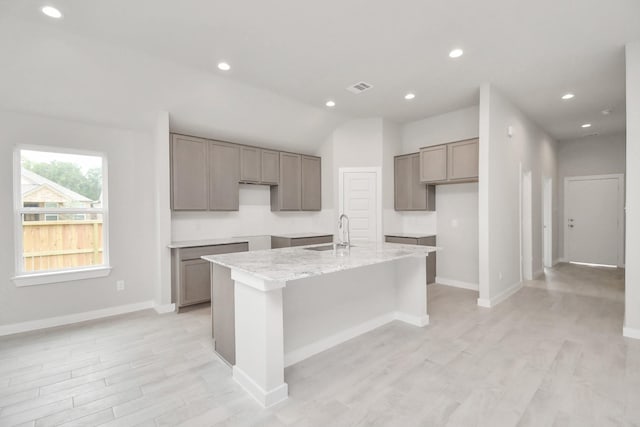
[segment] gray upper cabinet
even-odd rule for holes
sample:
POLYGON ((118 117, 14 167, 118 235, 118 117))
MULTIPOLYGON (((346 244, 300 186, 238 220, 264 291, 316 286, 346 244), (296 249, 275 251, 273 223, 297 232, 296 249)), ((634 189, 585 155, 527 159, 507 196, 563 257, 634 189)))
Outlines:
POLYGON ((407 154, 409 155, 397 156, 394 159, 394 206, 396 211, 415 211, 419 210, 430 211, 435 211, 435 186, 422 184, 420 180, 420 153, 407 154))
POLYGON ((171 178, 171 210, 200 211, 239 211, 239 183, 263 184, 271 186, 271 207, 273 211, 316 211, 321 209, 321 158, 317 157, 271 150, 219 141, 176 134, 171 134, 170 158, 171 178))
POLYGON ((301 163, 302 155, 282 152, 280 154, 280 162, 279 185, 271 187, 271 207, 272 211, 292 211, 301 210, 302 206, 301 163))
POLYGON ((210 141, 208 153, 209 169, 209 210, 235 211, 239 210, 239 194, 240 168, 240 146, 232 144, 214 141, 210 141))
POLYGON ((321 210, 321 160, 319 157, 307 156, 302 155, 301 164, 302 188, 301 186, 302 208, 303 211, 317 211, 321 210))
POLYGON ((257 183, 261 182, 262 174, 261 166, 262 162, 261 149, 254 147, 240 146, 241 169, 240 182, 257 183))
POLYGON ((422 148, 420 151, 420 181, 424 183, 443 184, 461 182, 473 182, 478 180, 479 140, 476 138, 468 140, 460 141, 441 145, 422 148))
POLYGON ((435 146, 433 147, 422 148, 420 151, 420 182, 442 182, 447 180, 447 146, 435 146))
POLYGON ((448 144, 448 180, 462 180, 477 179, 479 166, 479 144, 477 138, 472 140, 462 141, 454 143, 448 144))
POLYGON ((170 160, 171 170, 171 206, 173 210, 208 210, 208 176, 207 153, 207 141, 203 139, 177 135, 172 135, 171 144, 171 156, 170 160))
POLYGON ((280 153, 276 151, 261 149, 261 182, 265 184, 277 185, 279 182, 279 177, 280 153))

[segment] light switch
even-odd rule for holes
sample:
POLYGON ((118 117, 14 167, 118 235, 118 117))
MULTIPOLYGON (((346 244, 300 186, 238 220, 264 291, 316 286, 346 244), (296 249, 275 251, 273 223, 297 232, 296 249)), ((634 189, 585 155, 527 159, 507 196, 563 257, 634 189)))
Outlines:
POLYGON ((459 223, 457 219, 452 219, 451 222, 451 228, 457 228, 459 223))

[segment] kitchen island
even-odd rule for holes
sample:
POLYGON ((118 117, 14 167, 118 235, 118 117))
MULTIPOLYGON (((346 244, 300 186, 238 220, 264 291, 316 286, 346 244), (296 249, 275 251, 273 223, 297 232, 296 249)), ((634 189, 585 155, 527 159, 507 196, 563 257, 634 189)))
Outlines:
POLYGON ((263 406, 268 407, 288 398, 288 387, 284 380, 284 368, 394 320, 398 320, 420 327, 428 325, 425 256, 436 251, 435 247, 377 243, 357 243, 348 250, 335 251, 332 245, 310 246, 202 257, 212 263, 212 286, 216 287, 214 275, 220 278, 226 274, 233 282, 234 331, 233 368, 233 378, 263 406))

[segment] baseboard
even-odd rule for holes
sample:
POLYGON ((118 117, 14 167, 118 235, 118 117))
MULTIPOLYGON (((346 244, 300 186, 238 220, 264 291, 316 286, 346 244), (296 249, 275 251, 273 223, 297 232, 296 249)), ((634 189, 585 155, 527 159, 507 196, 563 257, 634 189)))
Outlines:
POLYGON ((473 283, 456 280, 437 276, 435 280, 437 284, 459 288, 478 291, 479 287, 478 283, 473 283))
POLYGON ((544 269, 540 269, 540 270, 534 272, 533 274, 533 278, 534 280, 544 275, 544 269))
POLYGON ((564 263, 568 262, 566 258, 562 257, 559 258, 555 260, 554 265, 558 264, 559 263, 564 263))
POLYGON ((522 281, 510 286, 510 287, 503 291, 495 297, 489 299, 483 298, 478 298, 477 302, 478 306, 489 308, 494 307, 508 298, 520 290, 523 286, 522 281))
POLYGON ((292 351, 289 352, 284 355, 285 368, 306 359, 314 355, 350 340, 358 336, 373 330, 390 322, 396 319, 396 312, 391 312, 377 317, 355 326, 292 351))
POLYGON ((272 390, 266 391, 239 367, 236 365, 232 367, 233 377, 236 382, 252 397, 262 406, 266 408, 270 407, 287 399, 288 397, 288 387, 287 383, 284 383, 272 390))
POLYGON ((43 329, 66 325, 118 315, 154 308, 155 304, 152 300, 143 302, 107 308, 85 312, 30 321, 0 326, 0 336, 4 336, 9 335, 43 329))
POLYGON ((639 339, 640 339, 640 329, 631 328, 627 327, 623 327, 623 336, 628 338, 639 339))
POLYGON ((408 324, 419 327, 423 327, 429 324, 429 315, 420 316, 416 316, 401 312, 395 312, 394 314, 395 320, 401 321, 408 324))
POLYGON ((171 303, 173 304, 155 305, 154 306, 154 310, 159 314, 164 314, 168 313, 175 312, 175 304, 171 303))

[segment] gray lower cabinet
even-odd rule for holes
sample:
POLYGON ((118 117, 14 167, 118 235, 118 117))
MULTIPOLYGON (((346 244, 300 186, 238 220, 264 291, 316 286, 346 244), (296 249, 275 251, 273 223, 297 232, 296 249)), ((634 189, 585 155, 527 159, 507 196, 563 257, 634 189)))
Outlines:
POLYGON ((208 171, 207 156, 208 140, 173 134, 171 140, 170 154, 171 180, 171 209, 176 210, 190 210, 195 211, 208 209, 208 171))
MULTIPOLYGON (((405 237, 389 235, 385 235, 385 241, 389 243, 394 243, 429 246, 436 246, 436 236, 412 237, 405 237)), ((432 252, 426 257, 427 269, 427 284, 435 283, 436 273, 436 253, 432 252)))
POLYGON ((209 301, 211 298, 211 291, 210 262, 200 258, 203 256, 227 253, 248 251, 248 242, 237 243, 203 246, 176 248, 172 248, 172 300, 176 305, 178 311, 182 308, 191 305, 209 301))
POLYGON ((210 266, 211 282, 210 282, 212 302, 212 335, 215 341, 215 351, 231 366, 235 365, 235 309, 234 282, 231 278, 231 272, 229 268, 208 262, 210 266))
POLYGON ((423 183, 438 184, 447 184, 461 182, 474 182, 478 180, 479 168, 479 141, 477 137, 473 139, 465 140, 441 145, 422 148, 420 150, 420 180, 423 183))
POLYGON ((321 210, 321 159, 318 157, 303 155, 301 159, 301 188, 302 194, 301 207, 303 211, 317 211, 321 210))
POLYGON ((394 157, 394 207, 396 211, 435 211, 435 186, 421 183, 420 176, 420 153, 408 154, 394 157))
POLYGON ((274 249, 290 247, 304 246, 309 245, 328 243, 333 243, 333 235, 326 235, 322 236, 297 237, 275 236, 271 236, 271 248, 274 249))

